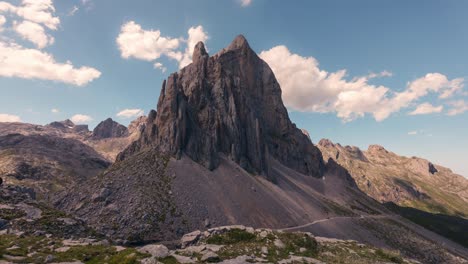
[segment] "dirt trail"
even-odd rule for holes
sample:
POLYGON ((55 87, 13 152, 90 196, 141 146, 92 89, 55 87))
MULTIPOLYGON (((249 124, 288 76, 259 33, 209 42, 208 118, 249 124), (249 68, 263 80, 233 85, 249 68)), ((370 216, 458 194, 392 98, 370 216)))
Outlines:
POLYGON ((341 216, 331 217, 323 219, 316 220, 312 222, 297 226, 284 228, 277 230, 284 231, 290 231, 305 228, 314 225, 318 223, 325 222, 332 220, 339 219, 359 218, 363 219, 366 218, 374 218, 372 219, 382 218, 393 217, 390 215, 382 214, 380 215, 370 215, 350 216, 341 216))

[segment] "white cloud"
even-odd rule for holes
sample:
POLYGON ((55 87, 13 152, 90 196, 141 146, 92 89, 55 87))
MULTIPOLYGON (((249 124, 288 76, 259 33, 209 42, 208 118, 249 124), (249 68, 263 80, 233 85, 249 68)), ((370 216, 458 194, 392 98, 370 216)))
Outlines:
POLYGON ((182 68, 186 66, 192 62, 192 57, 194 49, 197 43, 201 41, 205 43, 208 38, 208 36, 201 25, 200 25, 196 27, 191 27, 188 31, 188 38, 186 41, 187 45, 185 49, 185 51, 181 60, 180 59, 179 68, 182 68))
POLYGON ((0 3, 0 11, 11 13, 16 15, 26 20, 41 24, 52 30, 56 30, 60 23, 60 19, 54 15, 55 9, 53 5, 52 0, 23 0, 19 6, 16 6, 6 2, 2 1, 0 3))
POLYGON ((239 0, 241 4, 242 7, 246 7, 250 5, 252 2, 252 0, 239 0))
POLYGON ((392 77, 393 75, 393 73, 389 71, 385 70, 379 73, 371 73, 367 75, 367 78, 370 79, 384 77, 392 77))
POLYGON ((38 50, 25 48, 17 44, 7 44, 0 41, 0 57, 1 61, 0 66, 0 76, 7 77, 16 77, 30 79, 38 79, 58 81, 78 86, 82 86, 101 76, 101 72, 96 69, 90 67, 84 66, 77 68, 72 65, 71 62, 61 63, 56 62, 52 55, 38 50))
POLYGON ((406 89, 401 92, 394 92, 386 86, 369 84, 369 80, 373 78, 391 76, 391 72, 385 71, 378 74, 371 73, 367 76, 355 77, 350 80, 346 79, 347 74, 346 70, 340 70, 336 72, 328 72, 319 68, 318 61, 312 57, 304 57, 290 52, 286 46, 276 46, 269 50, 261 52, 259 56, 269 64, 282 88, 282 95, 286 106, 293 110, 324 113, 335 112, 338 117, 345 121, 351 121, 370 113, 376 121, 381 121, 387 118, 393 113, 397 112, 431 92, 437 92, 440 98, 445 98, 462 89, 464 80, 460 78, 449 81, 446 76, 439 73, 431 73, 408 84, 406 89))
POLYGON ((145 113, 144 112, 142 109, 124 109, 116 114, 117 117, 126 118, 131 118, 141 116, 145 113))
POLYGON ((418 133, 418 131, 412 131, 408 132, 408 135, 417 135, 418 133))
POLYGON ((200 41, 205 41, 209 38, 201 25, 194 27, 190 27, 188 31, 188 38, 174 38, 161 36, 161 31, 152 29, 146 30, 134 21, 130 21, 122 25, 120 32, 116 40, 116 42, 123 58, 127 59, 132 58, 153 62, 153 67, 159 69, 165 72, 166 67, 160 62, 155 60, 159 59, 162 55, 179 62, 179 69, 184 67, 192 62, 192 56, 195 45, 200 41), (181 49, 183 43, 186 43, 185 48, 182 53, 181 49))
POLYGON ((451 102, 448 104, 452 107, 451 108, 447 113, 447 115, 452 116, 453 116, 464 113, 464 112, 468 111, 468 103, 467 103, 463 100, 458 100, 456 101, 451 102))
POLYGON ((126 59, 133 57, 134 58, 149 61, 157 60, 162 54, 170 56, 179 46, 179 39, 167 37, 162 37, 160 30, 143 30, 139 24, 137 24, 133 21, 130 21, 122 25, 119 35, 116 40, 116 41, 121 52, 121 56, 126 59))
POLYGON ((368 77, 361 77, 348 81, 343 78, 346 76, 346 70, 341 70, 336 72, 330 73, 319 68, 317 59, 310 57, 304 57, 291 53, 286 46, 277 46, 269 50, 261 52, 260 57, 267 62, 272 69, 282 89, 282 94, 285 105, 293 110, 327 113, 336 111, 338 117, 346 121, 350 121, 358 117, 362 117, 367 113, 373 113, 376 120, 382 120, 386 118, 385 114, 379 113, 380 103, 384 100, 389 89, 383 86, 376 86, 368 84, 368 77))
POLYGON ((416 97, 420 97, 425 95, 431 91, 440 93, 439 98, 443 99, 451 97, 454 93, 461 90, 464 86, 463 82, 464 80, 463 78, 459 78, 450 80, 444 75, 439 73, 428 73, 423 77, 411 82, 408 87, 409 88, 407 94, 408 95, 416 97))
POLYGON ((7 114, 0 114, 0 122, 21 122, 21 118, 19 116, 7 114))
POLYGON ((6 22, 6 18, 2 15, 0 15, 0 32, 4 31, 3 30, 3 26, 6 22))
POLYGON ((90 116, 81 114, 77 114, 73 116, 69 119, 74 123, 77 124, 85 124, 93 120, 94 119, 90 116))
POLYGON ((155 62, 153 65, 153 66, 155 69, 159 69, 164 73, 166 72, 167 68, 163 66, 163 64, 159 62, 155 62))
POLYGON ((60 112, 59 109, 54 108, 50 110, 52 111, 50 112, 55 113, 59 113, 60 112))
POLYGON ((434 113, 438 113, 442 112, 443 108, 443 106, 433 106, 432 104, 428 103, 423 103, 419 105, 418 105, 416 109, 408 114, 411 115, 421 115, 434 113))
MULTIPOLYGON (((54 43, 54 38, 45 31, 48 30, 57 30, 60 23, 60 19, 54 15, 55 9, 51 0, 22 0, 18 6, 0 0, 0 13, 4 13, 8 16, 13 17, 13 22, 10 30, 16 33, 24 39, 29 41, 35 45, 37 49, 30 48, 19 44, 14 38, 5 38, 0 35, 0 77, 13 77, 29 79, 36 79, 57 81, 78 86, 82 86, 101 76, 101 72, 94 68, 85 66, 77 68, 69 60, 64 63, 56 62, 52 54, 42 51, 41 49, 54 43)), ((6 18, 2 15, 0 18, 0 24, 5 24, 6 18)))
POLYGON ((79 7, 75 5, 70 9, 70 10, 67 15, 68 16, 74 16, 79 9, 79 7))
POLYGON ((20 23, 15 23, 13 27, 16 32, 25 39, 30 41, 36 45, 37 47, 41 49, 49 45, 54 43, 54 39, 51 35, 46 34, 44 28, 39 24, 29 21, 24 21, 20 23))

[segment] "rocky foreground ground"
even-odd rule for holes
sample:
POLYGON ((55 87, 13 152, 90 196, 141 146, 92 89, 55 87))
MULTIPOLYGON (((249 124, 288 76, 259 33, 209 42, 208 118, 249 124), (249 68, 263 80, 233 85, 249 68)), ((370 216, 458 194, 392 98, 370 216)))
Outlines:
POLYGON ((255 229, 243 226, 224 226, 210 229, 204 232, 196 231, 184 236, 176 248, 171 249, 161 244, 151 244, 139 247, 112 245, 109 241, 89 238, 60 240, 48 234, 31 236, 14 234, 1 234, 0 239, 0 251, 2 255, 1 263, 100 263, 141 263, 145 264, 168 263, 310 263, 318 264, 323 263, 419 263, 415 261, 402 258, 397 252, 392 252, 372 247, 349 240, 341 240, 316 237, 309 233, 296 233, 280 232, 267 229, 255 229))
POLYGON ((204 231, 195 231, 185 235, 179 240, 142 245, 132 245, 125 241, 112 241, 88 228, 82 221, 39 202, 31 197, 34 193, 27 188, 15 186, 2 186, 0 190, 0 263, 107 263, 111 264, 130 263, 152 264, 157 263, 417 263, 416 261, 405 259, 398 253, 377 248, 350 240, 342 240, 319 237, 303 232, 286 232, 268 229, 256 229, 239 225, 210 228, 204 231))

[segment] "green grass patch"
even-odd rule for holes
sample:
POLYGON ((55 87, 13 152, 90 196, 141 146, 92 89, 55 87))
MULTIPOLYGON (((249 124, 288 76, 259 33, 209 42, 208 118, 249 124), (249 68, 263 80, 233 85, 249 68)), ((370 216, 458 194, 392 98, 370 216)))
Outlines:
POLYGON ((243 230, 238 229, 234 229, 222 234, 213 235, 205 241, 209 244, 224 245, 228 245, 235 244, 241 242, 247 242, 255 240, 256 236, 255 234, 252 234, 243 230))
POLYGON ((161 257, 158 261, 164 264, 177 264, 178 262, 175 257, 171 256, 167 256, 169 257, 162 258, 161 257))
POLYGON ((20 218, 26 216, 26 212, 25 214, 23 211, 15 209, 10 209, 2 208, 4 209, 0 209, 0 218, 10 221, 11 220, 20 218))

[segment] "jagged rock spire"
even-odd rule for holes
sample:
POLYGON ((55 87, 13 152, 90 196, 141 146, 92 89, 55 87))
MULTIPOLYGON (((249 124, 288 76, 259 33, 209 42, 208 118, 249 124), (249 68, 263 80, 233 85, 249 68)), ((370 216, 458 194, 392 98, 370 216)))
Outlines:
POLYGON ((308 175, 320 176, 322 172, 323 162, 320 152, 302 132, 290 120, 281 98, 281 89, 271 69, 250 47, 244 36, 238 35, 229 46, 214 56, 209 57, 201 41, 196 45, 193 55, 193 63, 173 74, 164 82, 154 118, 149 117, 146 129, 141 139, 120 155, 121 159, 149 145, 163 152, 168 153, 177 158, 186 155, 209 169, 214 169, 218 167, 221 155, 227 156, 246 170, 255 173, 265 175, 274 182, 274 176, 269 172, 272 161, 276 160, 293 169, 308 175))

